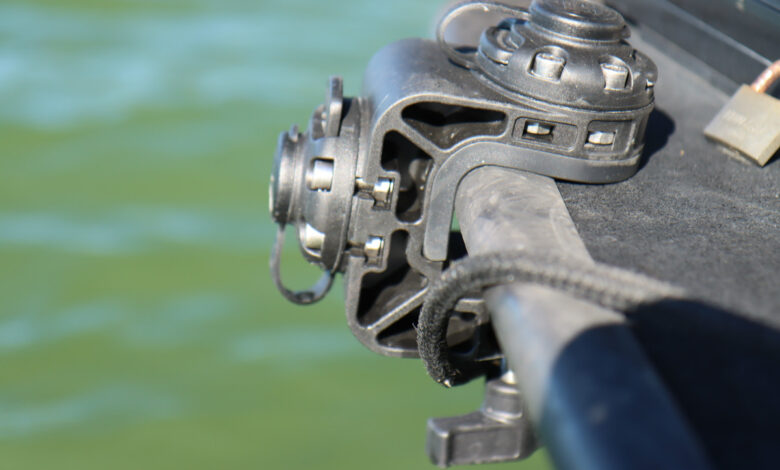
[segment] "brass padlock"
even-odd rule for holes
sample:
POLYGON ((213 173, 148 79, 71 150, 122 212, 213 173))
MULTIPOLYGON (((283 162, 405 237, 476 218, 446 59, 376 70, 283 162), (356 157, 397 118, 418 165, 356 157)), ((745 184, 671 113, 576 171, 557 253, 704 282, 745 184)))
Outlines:
POLYGON ((780 59, 765 70, 754 82, 751 86, 743 85, 703 131, 706 137, 737 152, 764 167, 780 149, 780 101, 766 93, 780 77, 780 59))

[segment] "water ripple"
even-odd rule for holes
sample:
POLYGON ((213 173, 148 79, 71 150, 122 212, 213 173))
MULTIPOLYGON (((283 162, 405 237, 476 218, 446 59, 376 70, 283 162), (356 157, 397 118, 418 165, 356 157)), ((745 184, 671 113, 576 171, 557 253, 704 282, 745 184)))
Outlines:
POLYGON ((0 246, 37 246, 62 250, 67 252, 104 255, 134 254, 169 249, 171 244, 208 247, 217 251, 263 253, 273 240, 274 232, 272 225, 262 214, 250 213, 232 216, 224 211, 217 213, 171 208, 121 208, 103 216, 96 215, 84 216, 42 212, 34 213, 0 213, 0 246))
POLYGON ((182 405, 181 400, 162 393, 127 384, 117 384, 46 404, 20 402, 0 398, 0 440, 5 440, 66 429, 70 432, 79 427, 88 427, 97 422, 115 427, 138 421, 147 421, 151 419, 160 419, 175 415, 181 411, 182 405))
POLYGON ((348 86, 356 91, 367 60, 382 44, 372 44, 371 38, 387 38, 400 25, 409 25, 408 7, 421 8, 411 0, 405 0, 388 5, 351 0, 342 1, 338 9, 315 5, 310 2, 293 2, 281 8, 248 3, 242 8, 229 8, 216 2, 203 2, 212 7, 174 14, 127 13, 115 16, 110 13, 15 4, 0 5, 0 89, 0 119, 46 127, 70 126, 83 121, 121 119, 134 110, 149 108, 207 105, 239 101, 278 106, 309 105, 322 94, 323 80, 330 73, 341 73, 347 77, 348 86), (300 15, 301 8, 322 10, 316 14, 300 15), (322 34, 322 23, 328 23, 328 29, 340 34, 322 34), (330 70, 333 64, 339 64, 340 70, 330 70))
POLYGON ((184 343, 201 342, 214 335, 213 327, 220 322, 231 322, 233 315, 244 306, 235 297, 222 293, 197 292, 176 295, 139 305, 129 300, 117 298, 100 299, 57 310, 44 303, 22 306, 15 315, 0 316, 0 355, 24 349, 41 347, 45 345, 97 332, 104 336, 112 337, 128 346, 146 348, 152 347, 177 348, 184 343))
POLYGON ((274 328, 256 332, 236 339, 231 342, 228 349, 231 357, 238 361, 262 361, 283 362, 286 366, 295 365, 302 366, 309 363, 313 363, 338 357, 351 356, 363 350, 359 344, 346 328, 335 328, 287 327, 285 328, 274 328))

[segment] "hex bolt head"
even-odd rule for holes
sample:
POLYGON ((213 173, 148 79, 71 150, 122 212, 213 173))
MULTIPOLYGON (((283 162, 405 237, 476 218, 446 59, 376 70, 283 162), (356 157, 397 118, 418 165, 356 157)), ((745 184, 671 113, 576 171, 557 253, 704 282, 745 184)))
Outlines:
POLYGON ((319 231, 312 226, 307 223, 304 229, 303 239, 303 243, 304 247, 310 250, 315 251, 320 251, 324 245, 325 239, 325 234, 319 231))
POLYGON ((533 63, 532 74, 540 78, 547 80, 555 81, 559 80, 562 74, 566 61, 563 57, 560 57, 548 52, 539 52, 535 57, 533 63))
POLYGON ((605 81, 605 89, 610 90, 623 90, 627 87, 629 73, 628 68, 623 65, 618 64, 602 63, 601 68, 605 81))
POLYGON ((591 144, 604 146, 613 144, 615 139, 615 133, 611 132, 603 131, 590 131, 588 137, 588 142, 591 144))
POLYGON ((530 121, 526 122, 525 132, 528 134, 541 136, 550 135, 552 131, 552 126, 538 122, 530 121))
POLYGON ((383 178, 379 178, 373 187, 372 196, 376 202, 384 204, 388 203, 390 201, 393 189, 393 182, 391 179, 383 178))
POLYGON ((306 179, 307 187, 312 190, 323 190, 328 191, 331 189, 334 176, 334 164, 332 160, 319 159, 315 159, 306 174, 306 179))
POLYGON ((370 259, 374 259, 379 258, 382 252, 384 245, 384 240, 382 237, 370 236, 365 244, 364 249, 364 255, 370 259))

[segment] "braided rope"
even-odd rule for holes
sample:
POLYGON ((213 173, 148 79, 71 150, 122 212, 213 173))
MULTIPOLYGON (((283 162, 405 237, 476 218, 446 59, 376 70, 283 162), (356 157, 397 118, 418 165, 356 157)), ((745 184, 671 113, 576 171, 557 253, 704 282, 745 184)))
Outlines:
POLYGON ((417 330, 418 350, 429 375, 438 383, 449 386, 462 382, 463 378, 451 360, 446 340, 449 320, 457 301, 469 292, 480 291, 487 287, 518 282, 542 285, 553 288, 610 309, 621 311, 629 311, 641 305, 672 297, 681 297, 685 292, 671 285, 646 276, 603 264, 577 263, 554 256, 532 256, 522 253, 495 253, 470 257, 453 263, 430 288, 422 307, 417 330))

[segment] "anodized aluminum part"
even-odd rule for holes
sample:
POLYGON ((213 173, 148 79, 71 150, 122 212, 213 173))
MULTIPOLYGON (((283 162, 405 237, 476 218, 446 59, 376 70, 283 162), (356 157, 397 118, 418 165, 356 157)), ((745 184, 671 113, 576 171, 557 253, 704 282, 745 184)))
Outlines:
MULTIPOLYGON (((415 326, 428 283, 438 277, 449 261, 466 254, 459 234, 450 232, 456 191, 463 176, 482 165, 512 168, 569 181, 598 184, 620 181, 632 176, 638 169, 657 76, 655 65, 626 41, 629 32, 623 18, 611 8, 581 0, 535 0, 527 10, 491 2, 474 2, 458 5, 441 19, 436 41, 410 38, 388 45, 375 55, 366 69, 361 98, 342 99, 340 81, 331 82, 326 103, 316 110, 306 133, 291 132, 281 137, 271 184, 273 220, 296 227, 303 255, 329 273, 344 272, 347 322, 357 338, 371 350, 388 356, 417 357, 415 326), (473 10, 506 15, 506 19, 485 30, 473 49, 454 48, 444 40, 447 29, 462 13, 473 10)), ((500 356, 480 297, 460 301, 447 333, 454 352, 493 368, 500 356)), ((299 297, 311 302, 325 294, 319 291, 299 297)))

